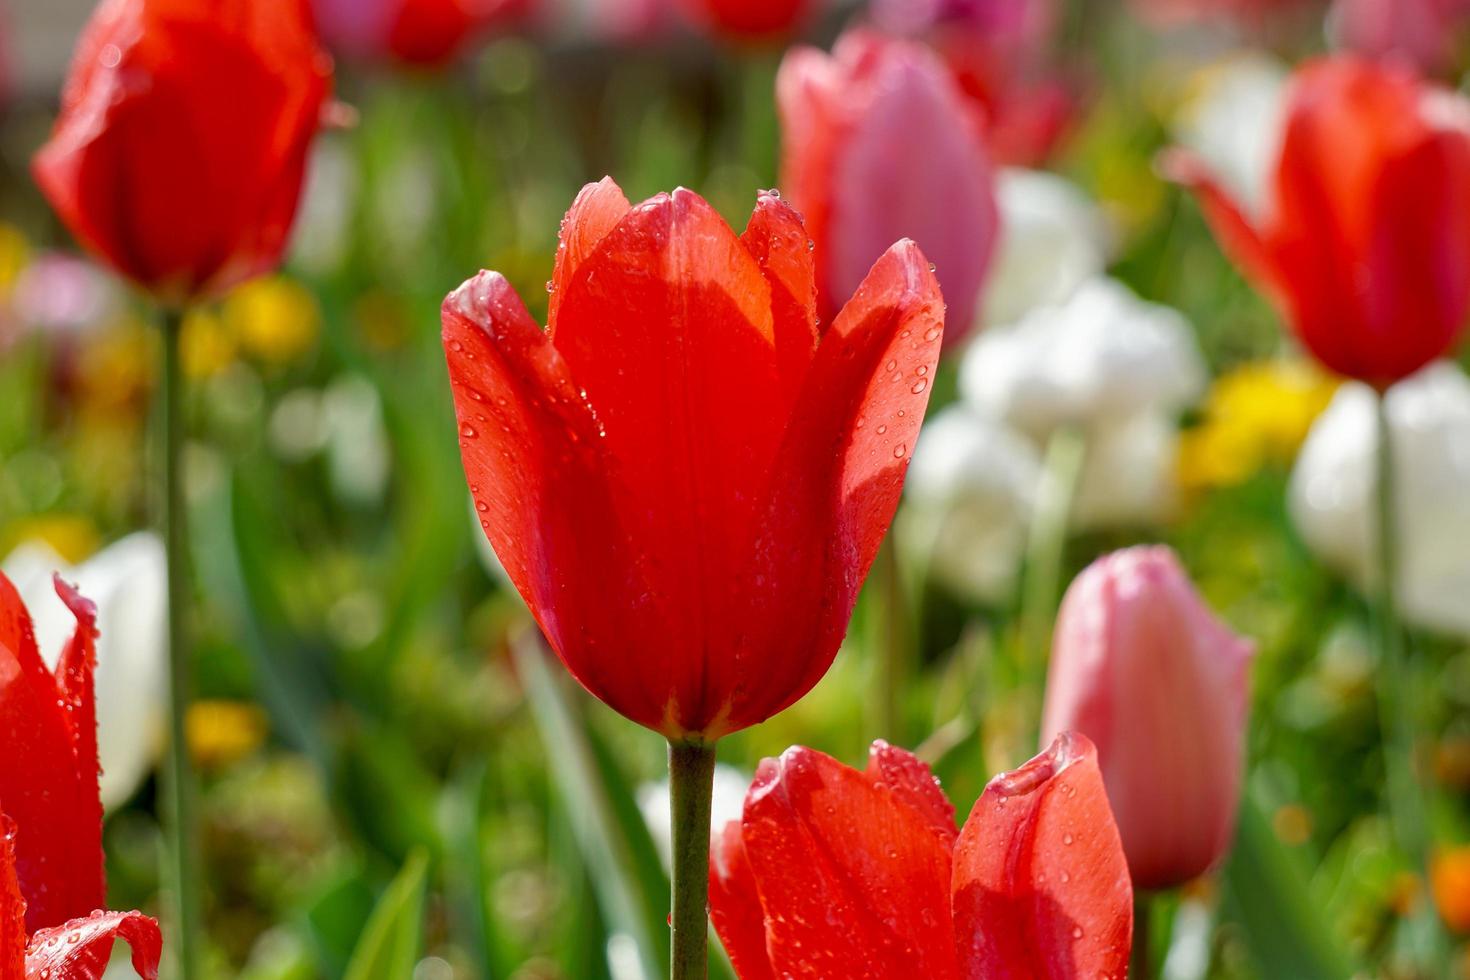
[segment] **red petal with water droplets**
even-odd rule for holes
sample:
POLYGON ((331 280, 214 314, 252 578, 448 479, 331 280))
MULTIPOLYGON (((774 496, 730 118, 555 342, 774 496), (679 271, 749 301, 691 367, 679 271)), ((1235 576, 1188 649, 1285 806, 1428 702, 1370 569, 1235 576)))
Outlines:
POLYGON ((1124 980, 1131 950, 1132 891, 1120 838, 1111 813, 1091 742, 1079 734, 1062 734, 1049 750, 1018 770, 994 778, 976 805, 962 832, 954 854, 953 900, 955 931, 962 975, 970 980, 1021 978, 1028 980, 1124 980))
POLYGON ((105 894, 91 668, 95 610, 64 587, 62 593, 78 616, 78 636, 72 640, 61 665, 63 676, 60 681, 47 670, 37 650, 30 618, 10 580, 0 573, 0 746, 0 805, 17 826, 16 871, 27 906, 27 927, 32 932, 90 912, 104 904, 105 894))
POLYGON ((631 205, 621 189, 609 175, 599 182, 585 185, 564 217, 559 231, 559 246, 555 260, 548 314, 549 332, 555 337, 559 309, 566 287, 580 266, 606 236, 629 212, 631 205))
POLYGON ((25 958, 26 980, 100 980, 107 968, 115 940, 120 938, 130 944, 132 965, 137 975, 145 980, 157 980, 162 941, 157 921, 139 912, 107 912, 97 911, 88 916, 72 920, 57 928, 44 930, 32 936, 25 958))
MULTIPOLYGON (((781 386, 787 390, 790 403, 794 402, 820 342, 813 252, 810 239, 799 215, 772 191, 761 194, 741 241, 755 258, 771 287, 773 320, 781 386)), ((783 412, 790 413, 789 403, 783 412)))
POLYGON ((746 854, 740 821, 731 821, 715 835, 712 843, 710 882, 710 915, 712 923, 741 980, 775 980, 766 946, 765 921, 755 879, 746 854))
POLYGON ((647 642, 635 668, 666 703, 668 719, 658 729, 672 736, 711 731, 725 707, 727 686, 708 675, 733 659, 729 648, 745 620, 730 583, 749 552, 757 503, 768 485, 771 465, 787 421, 777 368, 770 288, 758 264, 714 209, 696 194, 682 189, 638 205, 602 241, 567 284, 556 324, 555 343, 606 430, 605 451, 617 460, 630 503, 622 514, 627 531, 651 559, 646 582, 652 601, 664 609, 673 631, 669 644, 647 642))
POLYGON ((600 426, 571 378, 566 364, 501 275, 484 272, 449 296, 443 307, 443 335, 458 420, 465 473, 486 535, 556 651, 581 682, 595 695, 635 721, 656 728, 663 720, 663 698, 651 698, 636 669, 649 644, 665 642, 644 595, 643 576, 633 541, 624 531, 612 499, 614 464, 604 453, 600 426))
POLYGON ((930 767, 909 752, 879 740, 872 743, 866 775, 874 784, 886 787, 894 794, 894 798, 915 810, 927 823, 930 829, 947 847, 952 848, 958 837, 954 806, 945 795, 930 767))
POLYGON ((887 980, 901 976, 920 976, 933 980, 957 977, 950 912, 951 849, 934 831, 925 805, 913 805, 906 793, 811 750, 798 747, 762 764, 747 799, 742 824, 746 852, 767 914, 767 945, 774 974, 783 977, 887 980))
POLYGON ((883 256, 823 338, 771 475, 770 500, 752 558, 753 568, 736 579, 750 591, 738 655, 712 666, 722 679, 712 686, 734 693, 727 727, 732 731, 764 720, 803 696, 827 671, 846 631, 857 595, 897 506, 909 458, 925 412, 942 342, 944 307, 938 283, 917 245, 900 241, 883 256))
POLYGON ((15 830, 12 822, 0 812, 0 980, 24 980, 26 939, 25 916, 25 905, 20 893, 15 867, 15 830))

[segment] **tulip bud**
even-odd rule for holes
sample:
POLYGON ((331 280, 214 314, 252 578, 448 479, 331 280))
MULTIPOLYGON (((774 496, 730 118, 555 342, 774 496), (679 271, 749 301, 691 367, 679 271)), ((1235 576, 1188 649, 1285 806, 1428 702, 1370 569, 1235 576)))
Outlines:
POLYGON ((1046 696, 1043 744, 1067 729, 1084 733, 1096 744, 1103 776, 1136 888, 1155 889, 1179 885, 1209 870, 1226 853, 1232 836, 1242 783, 1242 747, 1248 708, 1248 670, 1254 646, 1228 629, 1201 600, 1172 551, 1162 547, 1139 547, 1104 556, 1083 572, 1069 588, 1058 619, 1046 696))

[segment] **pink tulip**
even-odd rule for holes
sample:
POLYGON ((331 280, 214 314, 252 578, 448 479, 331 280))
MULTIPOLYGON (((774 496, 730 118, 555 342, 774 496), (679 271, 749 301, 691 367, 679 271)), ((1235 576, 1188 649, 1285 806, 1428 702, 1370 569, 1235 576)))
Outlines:
POLYGON ((1248 671, 1254 645, 1230 631, 1201 600, 1173 552, 1164 547, 1137 547, 1103 557, 1079 575, 1067 592, 1058 620, 1047 689, 1042 744, 1066 730, 1077 730, 1094 741, 1136 888, 1153 889, 1177 886, 1209 870, 1226 852, 1233 834, 1242 781, 1242 749, 1248 709, 1248 671))
POLYGON ((970 330, 999 228, 992 169, 980 119, 936 55, 918 43, 887 38, 859 29, 843 35, 830 55, 812 48, 795 48, 784 58, 776 83, 783 134, 782 185, 803 215, 815 244, 819 307, 823 322, 830 322, 892 240, 912 237, 935 264, 948 308, 946 346, 970 330))
POLYGON ((1373 57, 1407 59, 1426 72, 1443 71, 1453 66, 1458 41, 1470 19, 1470 3, 1465 0, 1335 0, 1328 29, 1336 46, 1373 57))

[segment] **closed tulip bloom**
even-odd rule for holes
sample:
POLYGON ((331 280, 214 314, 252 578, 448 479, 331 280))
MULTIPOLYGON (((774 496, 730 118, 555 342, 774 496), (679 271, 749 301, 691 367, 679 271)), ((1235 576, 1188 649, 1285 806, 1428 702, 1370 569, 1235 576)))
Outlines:
POLYGON ((866 770, 857 772, 820 753, 798 746, 763 762, 746 798, 742 819, 728 824, 714 842, 711 857, 711 918, 741 980, 788 978, 869 980, 922 976, 926 980, 986 980, 1003 977, 1063 980, 1125 977, 1131 945, 1132 889, 1092 745, 1082 736, 1065 735, 1025 767, 993 778, 961 831, 956 830, 955 811, 927 766, 905 751, 874 742, 866 770))
POLYGON ((805 23, 816 7, 816 0, 679 0, 687 17, 697 25, 718 34, 739 40, 756 40, 776 38, 793 33, 805 23))
POLYGON ((47 669, 38 652, 27 610, 9 579, 0 573, 0 743, 7 747, 0 755, 0 978, 7 980, 101 980, 117 937, 132 944, 134 970, 147 980, 156 978, 162 945, 157 923, 137 912, 103 912, 105 893, 101 840, 102 810, 98 792, 97 741, 93 684, 96 608, 58 578, 54 588, 76 617, 76 631, 64 647, 55 673, 47 669))
POLYGON ((1296 72, 1289 89, 1285 129, 1262 210, 1253 214, 1238 204, 1195 156, 1178 152, 1165 159, 1169 174, 1195 189, 1220 242, 1249 279, 1271 296, 1306 348, 1329 369, 1382 389, 1451 351, 1461 336, 1470 302, 1470 168, 1470 102, 1448 90, 1424 82, 1404 66, 1382 66, 1350 55, 1313 62, 1296 72))
POLYGON ((946 344, 958 343, 972 328, 998 231, 998 216, 992 170, 979 118, 935 54, 916 42, 887 39, 868 31, 853 31, 839 40, 831 56, 810 47, 788 53, 777 76, 777 95, 783 131, 783 177, 794 204, 804 212, 816 248, 819 313, 827 323, 863 279, 871 265, 896 238, 914 238, 935 264, 949 308, 946 344))
POLYGON ((309 147, 330 90, 331 62, 318 46, 305 0, 103 0, 82 35, 62 97, 61 113, 51 138, 34 159, 33 173, 43 193, 75 236, 117 270, 165 302, 178 303, 214 294, 277 265, 293 223, 309 147))
POLYGON ((773 194, 762 195, 744 235, 738 237, 700 196, 682 188, 632 207, 610 178, 582 190, 563 223, 546 332, 541 330, 502 276, 484 272, 450 295, 443 306, 444 335, 467 479, 485 533, 557 653, 589 691, 631 719, 675 739, 714 739, 765 719, 795 701, 826 672, 846 630, 856 596, 896 506, 905 470, 926 406, 943 334, 943 300, 927 260, 911 241, 884 252, 854 297, 830 325, 818 326, 808 236, 797 214, 773 194))
POLYGON ((1228 851, 1240 797, 1252 643, 1232 633, 1203 603, 1173 553, 1164 547, 1137 547, 1103 557, 1079 575, 1067 592, 1058 618, 1046 693, 1043 740, 1063 730, 1079 731, 1093 740, 1136 888, 1155 889, 1176 886, 1207 872, 1228 851))

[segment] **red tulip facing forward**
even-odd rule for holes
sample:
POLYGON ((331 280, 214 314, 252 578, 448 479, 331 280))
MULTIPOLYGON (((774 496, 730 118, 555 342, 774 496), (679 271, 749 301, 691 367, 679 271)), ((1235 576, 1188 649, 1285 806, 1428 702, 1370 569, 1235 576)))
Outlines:
POLYGON ((856 596, 896 506, 908 461, 926 406, 943 333, 943 300, 927 261, 912 242, 900 242, 883 254, 846 308, 825 330, 818 326, 809 240, 798 215, 773 194, 762 194, 744 235, 739 238, 701 197, 683 188, 631 207, 611 178, 584 188, 564 220, 546 333, 535 323, 503 276, 484 272, 449 296, 443 307, 444 336, 468 482, 490 542, 557 653, 586 689, 627 717, 674 740, 710 741, 768 718, 798 699, 826 672, 846 630, 856 596))
POLYGON ((179 304, 219 292, 278 265, 294 219, 308 151, 330 89, 331 62, 318 45, 304 0, 103 0, 81 37, 62 97, 62 110, 51 138, 34 159, 33 173, 45 196, 77 238, 117 270, 168 304, 179 304))
POLYGON ((1199 159, 1179 150, 1166 157, 1164 167, 1173 178, 1194 188, 1220 243, 1249 279, 1273 298, 1303 344, 1328 368, 1382 390, 1451 351, 1461 336, 1470 307, 1470 119, 1470 102, 1446 89, 1422 81, 1407 67, 1378 65, 1351 55, 1311 62, 1296 73, 1289 92, 1286 128, 1264 214, 1251 215, 1232 200, 1199 159))
POLYGON ((1230 631, 1203 602, 1172 552, 1163 547, 1138 547, 1104 556, 1079 575, 1067 592, 1058 619, 1047 688, 1042 740, 1061 731, 1081 731, 1096 743, 1103 775, 1136 887, 1153 889, 1178 886, 1208 871, 1229 849, 1240 799, 1253 644, 1230 631))
POLYGON ((992 980, 997 977, 1072 980, 1125 977, 1131 945, 1132 894, 1123 854, 1092 747, 1085 737, 1065 735, 1022 769, 993 778, 961 831, 956 831, 954 810, 927 766, 903 750, 874 742, 866 771, 859 772, 800 746, 761 764, 739 821, 728 824, 711 849, 712 920, 742 980, 789 978, 864 980, 921 977, 931 980, 992 980))
POLYGON ((115 938, 122 937, 133 946, 133 966, 140 977, 156 979, 162 944, 156 922, 138 912, 101 912, 105 897, 93 682, 96 608, 58 578, 56 590, 78 619, 78 629, 62 654, 55 675, 46 669, 37 649, 29 616, 10 580, 0 573, 0 741, 8 748, 0 757, 0 980, 99 980, 106 968, 115 938))
POLYGON ((935 54, 917 42, 888 39, 871 31, 852 31, 839 40, 831 56, 812 48, 795 49, 785 57, 777 78, 777 94, 783 131, 783 177, 794 204, 803 210, 816 247, 819 308, 824 321, 837 312, 892 240, 914 238, 936 264, 949 307, 946 343, 955 344, 970 331, 999 226, 990 161, 979 116, 935 54))

